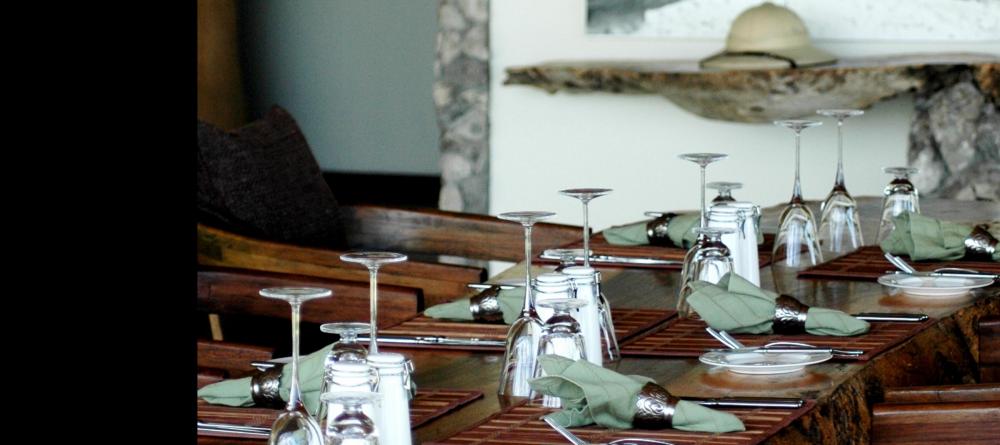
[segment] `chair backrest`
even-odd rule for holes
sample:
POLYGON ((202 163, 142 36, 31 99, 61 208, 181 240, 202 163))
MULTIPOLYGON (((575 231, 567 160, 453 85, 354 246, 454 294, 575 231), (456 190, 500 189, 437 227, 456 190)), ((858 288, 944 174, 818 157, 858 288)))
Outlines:
POLYGON ((946 386, 898 388, 885 390, 885 403, 875 404, 873 408, 872 429, 872 444, 932 444, 951 443, 974 444, 996 444, 1000 438, 1000 384, 974 384, 946 386))

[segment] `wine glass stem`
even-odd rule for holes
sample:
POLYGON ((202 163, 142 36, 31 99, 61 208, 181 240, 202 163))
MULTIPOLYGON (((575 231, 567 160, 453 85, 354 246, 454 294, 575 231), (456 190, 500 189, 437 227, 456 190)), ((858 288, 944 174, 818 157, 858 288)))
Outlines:
POLYGON ((370 344, 369 348, 371 353, 378 353, 377 338, 377 301, 378 297, 377 290, 377 280, 378 266, 369 266, 370 278, 370 332, 369 336, 370 340, 370 344))
POLYGON ((842 128, 843 120, 841 118, 838 122, 838 162, 835 183, 836 188, 844 189, 843 155, 842 128))
POLYGON ((589 231, 588 210, 588 203, 585 199, 583 202, 583 238, 584 260, 584 267, 590 267, 589 231))
POLYGON ((532 305, 531 300, 532 295, 531 290, 531 261, 532 245, 531 241, 532 227, 531 225, 525 225, 525 270, 525 296, 522 311, 522 315, 526 316, 530 315, 532 305))
POLYGON ((290 302, 291 310, 292 340, 291 383, 288 403, 286 407, 286 411, 294 411, 302 406, 299 382, 298 366, 299 358, 299 344, 300 334, 299 330, 300 318, 300 309, 301 303, 297 301, 290 302))
POLYGON ((800 131, 795 131, 795 178, 791 203, 799 203, 802 201, 802 197, 800 181, 800 131))
POLYGON ((701 194, 700 221, 700 227, 705 229, 706 225, 706 217, 705 213, 706 201, 705 193, 706 175, 706 167, 704 164, 700 166, 701 168, 701 185, 700 190, 701 194))

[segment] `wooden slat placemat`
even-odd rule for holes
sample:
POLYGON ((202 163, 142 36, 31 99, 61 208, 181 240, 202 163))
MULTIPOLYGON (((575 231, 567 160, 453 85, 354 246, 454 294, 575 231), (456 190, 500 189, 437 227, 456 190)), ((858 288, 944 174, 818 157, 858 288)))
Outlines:
MULTIPOLYGON (((590 248, 594 255, 605 255, 629 257, 638 257, 677 261, 683 261, 688 250, 676 247, 664 247, 647 245, 627 246, 613 245, 607 242, 602 233, 591 236, 590 248)), ((774 238, 774 234, 764 234, 764 242, 758 246, 758 255, 761 268, 770 263, 774 238)), ((682 269, 682 264, 654 265, 643 265, 629 264, 625 265, 607 264, 601 263, 600 267, 618 267, 672 269, 678 270, 682 269)), ((564 248, 582 249, 582 239, 560 247, 564 248)), ((554 264, 560 261, 536 258, 536 262, 554 264)))
MULTIPOLYGON (((416 428, 482 397, 484 393, 474 390, 444 389, 432 389, 418 388, 417 395, 410 403, 410 416, 411 428, 416 428)), ((243 407, 234 407, 219 405, 212 405, 199 398, 197 408, 197 419, 201 421, 237 425, 244 425, 262 427, 270 427, 281 410, 265 408, 243 407)), ((245 437, 237 435, 232 437, 245 437)), ((220 433, 214 433, 217 437, 220 433)))
MULTIPOLYGON (((761 346, 769 342, 784 341, 807 343, 815 346, 842 349, 859 349, 866 352, 857 358, 843 358, 847 360, 868 360, 880 353, 915 335, 936 322, 933 317, 923 322, 872 322, 870 331, 862 335, 847 337, 809 335, 768 335, 732 334, 735 338, 748 347, 761 346)), ((699 357, 709 349, 725 348, 722 344, 710 336, 705 330, 707 325, 702 319, 677 319, 628 341, 621 347, 623 356, 660 357, 699 357)))
MULTIPOLYGON (((889 271, 895 271, 896 267, 887 261, 882 250, 879 246, 864 246, 853 252, 833 259, 826 262, 798 272, 798 277, 823 278, 859 279, 874 281, 889 271)), ((957 267, 973 269, 986 273, 1000 273, 1000 262, 959 260, 949 261, 912 261, 906 256, 900 256, 919 271, 932 271, 937 268, 950 267, 957 267)))
MULTIPOLYGON (((678 445, 753 445, 762 442, 813 408, 816 402, 809 400, 800 408, 793 410, 763 409, 723 409, 739 417, 747 429, 741 432, 715 434, 683 431, 674 429, 652 430, 611 430, 596 426, 569 429, 570 431, 589 443, 597 444, 623 438, 637 438, 663 440, 678 445)), ((555 410, 538 406, 521 404, 505 409, 474 426, 434 445, 565 445, 567 441, 539 417, 555 410)))
MULTIPOLYGON (((379 330, 379 335, 392 336, 439 336, 455 338, 477 338, 483 340, 505 340, 509 325, 439 320, 419 315, 394 327, 379 330)), ((620 344, 625 340, 642 333, 668 320, 677 313, 673 310, 639 309, 626 309, 612 308, 612 317, 615 327, 616 335, 620 344)), ((384 344, 380 342, 380 346, 388 348, 417 348, 502 351, 504 347, 482 346, 435 345, 384 344)))

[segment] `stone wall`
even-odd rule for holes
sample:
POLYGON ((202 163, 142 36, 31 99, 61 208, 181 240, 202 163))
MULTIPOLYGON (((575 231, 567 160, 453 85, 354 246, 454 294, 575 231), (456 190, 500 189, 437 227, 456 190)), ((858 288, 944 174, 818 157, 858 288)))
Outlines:
POLYGON ((489 93, 489 0, 439 0, 438 15, 439 26, 436 45, 437 57, 434 64, 435 80, 433 95, 440 129, 442 186, 439 198, 439 209, 486 214, 488 209, 489 161, 489 126, 488 115, 489 93))
POLYGON ((912 180, 922 195, 967 200, 983 200, 1000 201, 1000 105, 1000 70, 995 64, 977 67, 960 67, 935 73, 915 95, 915 112, 910 132, 908 159, 911 166, 919 168, 920 172, 912 180))

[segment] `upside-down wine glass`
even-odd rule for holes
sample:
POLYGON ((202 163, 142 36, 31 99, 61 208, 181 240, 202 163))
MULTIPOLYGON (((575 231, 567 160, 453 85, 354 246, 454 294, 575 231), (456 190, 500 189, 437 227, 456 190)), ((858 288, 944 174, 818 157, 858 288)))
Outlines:
POLYGON ((779 269, 799 269, 818 264, 824 260, 817 240, 815 218, 803 199, 801 188, 800 173, 800 160, 801 134, 802 130, 822 125, 822 122, 809 120, 780 120, 773 123, 791 129, 795 135, 795 174, 792 197, 787 205, 783 209, 779 218, 779 230, 775 240, 772 253, 775 260, 772 270, 775 274, 780 274, 779 269), (783 257, 779 256, 779 252, 783 252, 783 257), (804 249, 806 256, 802 255, 804 249))
POLYGON ((733 190, 742 188, 742 183, 738 182, 716 181, 707 184, 706 187, 718 191, 718 195, 711 201, 713 205, 720 203, 734 202, 737 200, 731 196, 731 191, 733 190))
MULTIPOLYGON (((339 340, 334 343, 324 359, 324 375, 320 394, 327 393, 330 383, 330 369, 333 364, 339 362, 345 362, 366 363, 367 351, 357 340, 358 334, 366 334, 370 332, 370 325, 366 323, 350 322, 323 323, 320 327, 321 332, 339 335, 339 340)), ((326 416, 326 404, 320 404, 319 411, 316 415, 317 422, 322 426, 326 416)))
POLYGON ((730 228, 706 227, 693 229, 699 236, 699 241, 689 251, 685 258, 685 263, 682 272, 682 285, 678 297, 677 311, 680 318, 687 318, 693 316, 692 309, 686 300, 694 290, 691 284, 698 281, 717 283, 725 274, 734 271, 734 265, 729 248, 722 241, 722 236, 736 231, 730 228))
POLYGON ((342 392, 325 393, 321 395, 321 403, 329 405, 339 405, 343 407, 341 413, 328 422, 324 435, 326 439, 325 445, 378 445, 378 433, 374 421, 363 412, 363 405, 374 405, 382 397, 379 393, 367 391, 346 391, 342 392))
MULTIPOLYGON (((679 317, 683 318, 691 316, 690 309, 686 302, 687 288, 690 280, 694 281, 698 279, 694 273, 693 266, 696 259, 700 257, 697 253, 708 241, 707 236, 710 232, 699 231, 696 240, 686 254, 682 270, 682 283, 678 293, 677 308, 679 317)), ((700 197, 700 220, 699 229, 707 228, 706 218, 705 177, 707 165, 727 158, 728 154, 714 153, 687 153, 679 155, 680 159, 696 163, 700 168, 700 181, 699 185, 700 197)))
POLYGON ((328 297, 333 294, 330 289, 302 287, 280 287, 260 289, 259 294, 265 297, 283 300, 289 303, 291 308, 292 342, 291 381, 288 403, 285 410, 276 419, 272 425, 268 443, 272 445, 323 445, 322 433, 316 419, 309 414, 303 402, 300 390, 298 369, 299 359, 299 329, 301 309, 302 304, 313 299, 328 297))
POLYGON ((534 306, 531 284, 532 251, 531 238, 532 228, 535 223, 552 217, 556 213, 541 211, 506 212, 497 216, 504 220, 518 222, 524 227, 525 251, 525 294, 520 316, 509 328, 506 338, 504 360, 498 390, 498 395, 502 404, 507 404, 517 397, 529 397, 532 392, 528 382, 533 376, 536 360, 538 342, 541 336, 542 326, 534 306))
POLYGON ((399 253, 391 252, 368 251, 343 254, 340 258, 342 261, 362 264, 368 268, 370 277, 370 287, 369 292, 370 300, 369 349, 371 353, 378 353, 377 336, 377 303, 378 299, 377 284, 377 276, 380 266, 384 264, 402 262, 408 260, 407 256, 399 253))
POLYGON ((860 247, 864 244, 857 204, 848 192, 845 185, 843 161, 843 135, 842 129, 844 121, 851 117, 863 115, 864 111, 856 109, 819 109, 816 113, 837 119, 838 151, 838 160, 834 187, 821 205, 821 217, 819 227, 819 242, 823 250, 837 256, 850 252, 860 247))
MULTIPOLYGON (((553 314, 544 324, 538 350, 538 356, 549 355, 557 355, 572 360, 587 360, 585 341, 578 322, 571 313, 584 307, 590 302, 575 298, 556 298, 538 302, 539 306, 553 309, 553 314)), ((560 398, 547 395, 543 395, 542 405, 547 407, 558 408, 562 406, 560 398)), ((536 361, 534 377, 541 377, 545 375, 544 371, 540 363, 536 361)))
POLYGON ((580 200, 583 206, 583 235, 584 267, 590 267, 590 261, 591 253, 589 248, 590 234, 588 215, 588 205, 591 200, 598 197, 603 196, 611 192, 611 189, 595 188, 578 188, 562 190, 558 193, 568 196, 573 197, 580 200))
POLYGON ((880 244, 895 228, 893 218, 905 212, 920 214, 919 203, 919 195, 917 190, 910 180, 910 176, 919 172, 918 168, 908 167, 884 167, 883 172, 894 175, 894 179, 884 188, 880 225, 877 240, 880 244))

